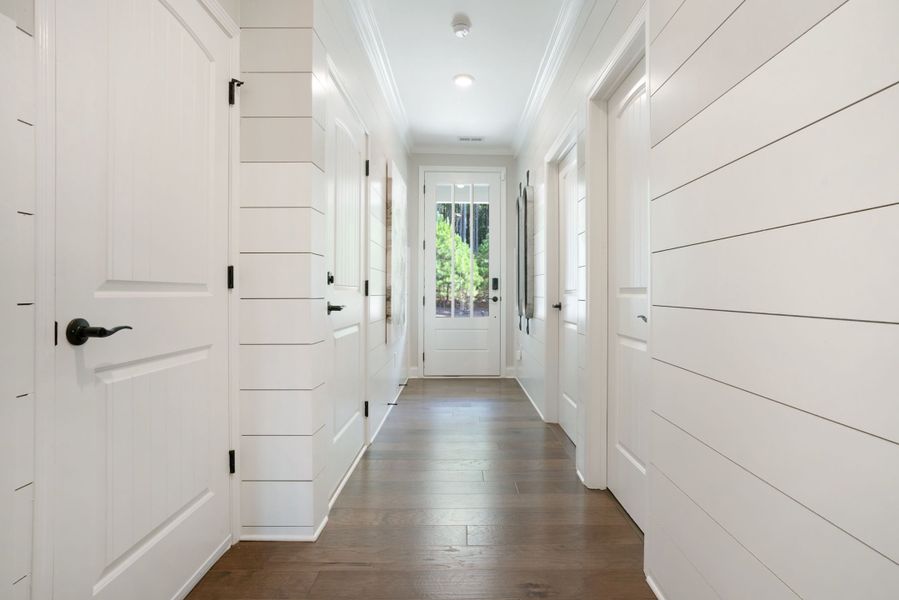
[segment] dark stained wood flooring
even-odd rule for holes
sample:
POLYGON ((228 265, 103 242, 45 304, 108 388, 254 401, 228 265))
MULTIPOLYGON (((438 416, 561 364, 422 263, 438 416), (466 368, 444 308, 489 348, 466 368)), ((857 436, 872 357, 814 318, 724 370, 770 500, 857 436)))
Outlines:
POLYGON ((609 493, 584 489, 575 472, 573 446, 559 427, 543 424, 515 380, 411 380, 389 418, 344 488, 317 543, 241 542, 228 551, 189 596, 189 600, 355 599, 364 600, 522 600, 532 598, 617 600, 654 599, 643 574, 643 536, 609 493))

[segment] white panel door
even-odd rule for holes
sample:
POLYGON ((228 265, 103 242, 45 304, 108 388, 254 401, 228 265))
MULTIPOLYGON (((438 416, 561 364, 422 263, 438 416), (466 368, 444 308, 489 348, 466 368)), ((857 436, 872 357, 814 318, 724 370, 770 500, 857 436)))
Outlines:
POLYGON ((328 466, 328 493, 332 493, 364 444, 365 428, 363 406, 365 393, 364 354, 365 349, 364 254, 367 237, 362 225, 366 222, 365 181, 366 135, 362 125, 340 92, 335 90, 331 96, 329 121, 326 141, 328 172, 327 227, 328 243, 326 247, 329 285, 326 294, 331 332, 329 341, 333 368, 326 384, 325 396, 329 401, 326 424, 330 438, 328 466))
POLYGON ((501 302, 499 287, 500 253, 499 216, 501 176, 497 173, 477 172, 427 172, 425 176, 425 207, 424 340, 425 344, 424 371, 425 376, 500 376, 500 332, 501 302))
POLYGON ((640 61, 609 101, 609 268, 610 318, 609 359, 608 486, 638 525, 645 530, 648 503, 646 475, 649 404, 650 357, 648 351, 649 325, 649 194, 648 181, 649 135, 649 109, 644 62, 640 61))
POLYGON ((560 299, 553 307, 560 311, 559 328, 559 381, 558 416, 560 426, 574 443, 578 443, 576 437, 578 366, 578 228, 577 224, 578 184, 578 175, 576 151, 572 149, 560 163, 558 175, 559 253, 559 281, 560 299))
POLYGON ((197 0, 87 0, 57 3, 56 307, 59 329, 56 363, 52 500, 54 531, 54 599, 157 600, 178 597, 231 542, 229 521, 228 312, 226 281, 229 199, 229 40, 221 28, 197 0), (91 337, 81 346, 67 341, 67 324, 80 317, 96 327, 132 326, 105 339, 91 337))

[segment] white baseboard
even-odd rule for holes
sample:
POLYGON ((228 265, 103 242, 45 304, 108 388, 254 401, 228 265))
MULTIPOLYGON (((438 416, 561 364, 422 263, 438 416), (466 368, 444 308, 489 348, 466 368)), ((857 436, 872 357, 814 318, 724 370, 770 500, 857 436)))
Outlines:
POLYGON ((648 585, 653 593, 654 593, 658 600, 666 600, 660 589, 653 579, 651 575, 647 574, 646 580, 648 585))
POLYGON ((206 561, 201 565, 184 585, 173 595, 173 600, 183 600, 193 589, 211 568, 223 555, 231 547, 232 538, 230 533, 214 551, 206 561))
POLYGON ((246 541, 313 542, 317 540, 328 521, 327 515, 315 530, 310 527, 254 527, 255 530, 268 530, 263 533, 242 533, 240 540, 246 541), (287 531, 290 533, 277 533, 277 531, 287 531))
POLYGON ((351 477, 357 466, 368 449, 367 443, 359 452, 348 470, 343 477, 329 501, 329 511, 332 508, 350 477, 351 477))
MULTIPOLYGON (((404 389, 404 386, 400 386, 395 396, 392 400, 393 405, 389 405, 384 417, 370 440, 369 445, 374 442, 384 425, 387 421, 389 417, 404 389)), ((408 383, 408 376, 403 383, 404 385, 408 383)))
POLYGON ((409 378, 412 379, 419 378, 419 368, 416 366, 411 366, 413 367, 409 367, 409 372, 408 370, 409 378))
POLYGON ((534 408, 540 417, 544 422, 547 422, 544 415, 528 392, 527 390, 518 377, 514 379, 518 382, 519 386, 534 408))

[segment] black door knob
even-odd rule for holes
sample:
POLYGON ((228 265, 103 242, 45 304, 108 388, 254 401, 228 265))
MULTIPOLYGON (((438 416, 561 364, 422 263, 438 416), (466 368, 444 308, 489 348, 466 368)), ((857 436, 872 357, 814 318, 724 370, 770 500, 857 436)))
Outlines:
POLYGON ((118 326, 111 329, 90 326, 89 322, 82 318, 76 318, 69 323, 66 329, 66 338, 70 344, 77 346, 82 345, 90 338, 105 338, 125 329, 131 330, 132 326, 118 326))
POLYGON ((562 303, 560 302, 553 304, 552 307, 558 310, 561 310, 562 308, 562 303))
POLYGON ((494 296, 490 299, 495 303, 499 301, 499 297, 497 296, 494 296))
POLYGON ((331 312, 338 311, 336 312, 342 311, 345 307, 345 305, 332 305, 329 301, 327 304, 327 312, 330 316, 331 312))

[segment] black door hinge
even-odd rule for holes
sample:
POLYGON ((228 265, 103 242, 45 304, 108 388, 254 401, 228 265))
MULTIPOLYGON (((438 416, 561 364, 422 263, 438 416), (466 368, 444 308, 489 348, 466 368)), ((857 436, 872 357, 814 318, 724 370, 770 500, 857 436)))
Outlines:
POLYGON ((364 416, 367 417, 369 416, 369 401, 365 401, 364 404, 364 416))
POLYGON ((424 295, 423 294, 422 301, 422 306, 423 306, 427 305, 425 304, 426 300, 424 295))
POLYGON ((365 280, 364 287, 364 294, 366 297, 369 296, 369 280, 365 280))
POLYGON ((335 280, 334 275, 330 272, 327 273, 327 277, 326 279, 327 285, 331 285, 334 284, 335 280))
POLYGON ((236 474, 236 451, 232 449, 233 450, 229 450, 229 474, 236 474))
POLYGON ((227 268, 227 289, 234 289, 234 266, 230 264, 227 268))
POLYGON ((422 242, 422 247, 423 251, 425 250, 426 246, 426 242, 424 239, 422 242))
POLYGON ((365 162, 365 175, 367 178, 370 174, 370 161, 367 159, 365 162))
POLYGON ((425 359, 425 354, 423 351, 422 356, 422 360, 424 363, 425 359))
POLYGON ((54 346, 58 346, 58 321, 54 321, 54 346))
POLYGON ((236 89, 245 83, 235 78, 232 78, 229 83, 229 105, 236 105, 236 89))

